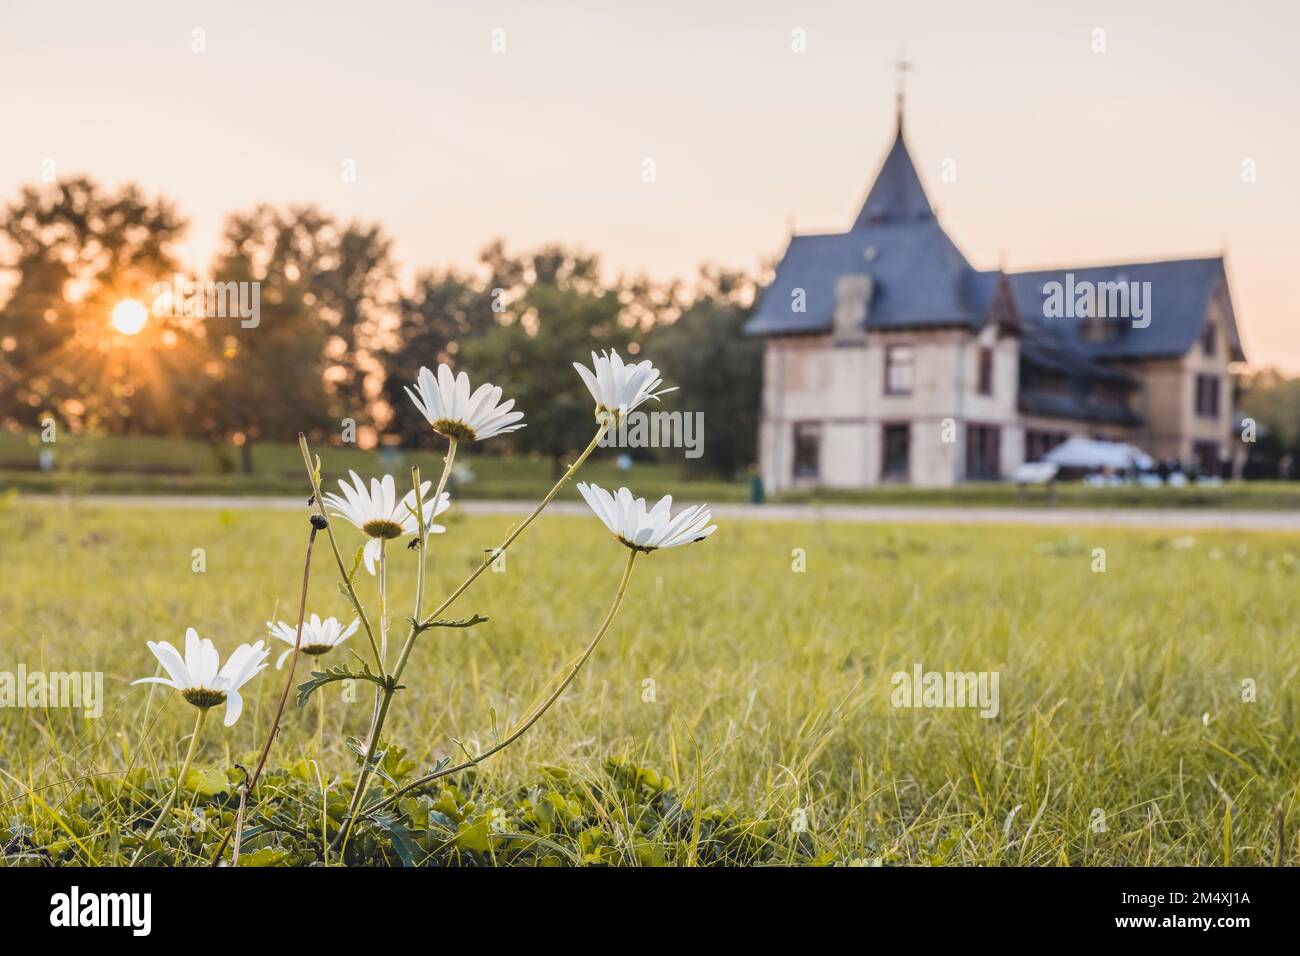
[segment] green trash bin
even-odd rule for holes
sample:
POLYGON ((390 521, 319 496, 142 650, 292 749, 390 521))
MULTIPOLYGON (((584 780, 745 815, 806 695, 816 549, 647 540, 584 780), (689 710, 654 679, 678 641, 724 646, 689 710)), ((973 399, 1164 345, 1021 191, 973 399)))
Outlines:
POLYGON ((764 492, 762 477, 756 474, 751 476, 750 485, 750 502, 755 505, 762 504, 764 500, 764 492))

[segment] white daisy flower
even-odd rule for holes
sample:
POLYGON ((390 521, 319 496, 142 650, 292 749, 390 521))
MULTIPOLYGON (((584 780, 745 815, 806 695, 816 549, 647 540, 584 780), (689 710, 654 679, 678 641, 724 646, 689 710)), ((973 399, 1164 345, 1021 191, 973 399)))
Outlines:
POLYGON ((260 640, 253 644, 241 644, 230 656, 225 665, 221 666, 218 652, 210 639, 200 638, 195 628, 187 628, 184 658, 168 641, 148 642, 148 646, 170 677, 148 677, 137 680, 132 684, 157 683, 171 687, 180 693, 188 703, 205 710, 226 702, 225 726, 232 726, 241 714, 243 702, 239 689, 265 667, 270 651, 260 640))
MULTIPOLYGON (((394 478, 386 475, 382 480, 373 478, 368 489, 363 479, 351 470, 352 484, 340 479, 343 496, 327 492, 322 498, 332 513, 347 520, 371 538, 364 550, 365 565, 369 573, 376 574, 375 564, 381 553, 382 541, 397 538, 405 534, 418 534, 419 524, 415 511, 416 499, 414 490, 408 492, 399 502, 396 498, 394 478)), ((444 491, 436 503, 428 496, 433 482, 425 481, 420 485, 427 533, 444 533, 446 527, 433 523, 433 519, 450 508, 450 495, 444 491)))
POLYGON ((616 351, 592 353, 594 373, 578 362, 573 363, 596 403, 596 415, 598 422, 607 413, 616 420, 649 399, 674 391, 676 387, 654 391, 661 383, 660 373, 648 359, 635 365, 625 365, 616 351))
MULTIPOLYGON (((360 623, 358 618, 345 628, 336 618, 330 617, 323 620, 314 612, 309 619, 304 620, 300 647, 301 653, 311 656, 322 655, 339 645, 356 631, 360 623)), ((296 626, 282 621, 274 622, 268 621, 267 624, 270 635, 283 641, 290 645, 289 650, 284 651, 277 660, 276 665, 277 670, 281 668, 297 642, 296 626)))
POLYGON ((711 513, 705 505, 687 507, 674 517, 670 513, 673 498, 667 495, 648 510, 645 498, 634 498, 629 489, 622 486, 614 496, 599 486, 579 482, 577 488, 593 511, 621 543, 634 550, 645 552, 688 544, 706 538, 716 530, 716 525, 710 525, 711 513))
POLYGON ((415 389, 405 387, 407 394, 436 431, 445 437, 469 441, 484 440, 496 435, 517 430, 527 426, 517 423, 524 417, 522 412, 512 411, 514 399, 498 404, 503 391, 500 387, 485 383, 471 394, 469 377, 463 371, 454 376, 448 365, 440 364, 436 378, 428 368, 420 368, 415 389))

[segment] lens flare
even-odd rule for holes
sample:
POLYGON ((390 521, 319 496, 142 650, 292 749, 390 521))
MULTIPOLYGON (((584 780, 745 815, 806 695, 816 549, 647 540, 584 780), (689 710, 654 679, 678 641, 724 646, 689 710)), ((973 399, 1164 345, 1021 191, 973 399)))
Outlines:
POLYGON ((142 331, 148 321, 148 311, 142 303, 134 299, 127 299, 117 304, 112 311, 111 323, 114 329, 123 335, 134 336, 142 331))

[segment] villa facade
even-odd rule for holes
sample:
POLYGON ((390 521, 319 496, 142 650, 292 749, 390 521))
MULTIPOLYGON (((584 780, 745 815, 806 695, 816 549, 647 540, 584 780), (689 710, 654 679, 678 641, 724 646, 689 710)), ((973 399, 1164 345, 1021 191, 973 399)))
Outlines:
POLYGON ((793 236, 745 331, 766 338, 759 463, 766 487, 863 487, 891 481, 932 487, 1003 478, 1071 436, 1128 441, 1160 460, 1174 459, 1217 474, 1229 470, 1238 456, 1231 363, 1244 361, 1223 258, 1215 257, 1009 273, 974 269, 940 226, 904 141, 901 111, 896 138, 852 227, 846 233, 793 236))

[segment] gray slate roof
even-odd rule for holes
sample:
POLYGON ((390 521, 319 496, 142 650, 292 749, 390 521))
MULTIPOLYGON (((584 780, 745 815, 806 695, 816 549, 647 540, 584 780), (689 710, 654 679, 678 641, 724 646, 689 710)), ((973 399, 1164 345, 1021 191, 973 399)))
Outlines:
MULTIPOLYGON (((939 226, 904 141, 900 128, 853 227, 844 234, 794 236, 744 330, 749 335, 822 334, 832 329, 837 281, 845 275, 870 275, 873 281, 866 323, 868 329, 915 328, 960 325, 976 329, 983 327, 1003 272, 975 270, 939 226), (796 291, 803 290, 805 311, 795 311, 796 291)), ((1030 271, 1007 276, 1022 322, 1022 343, 1045 338, 1055 351, 1073 353, 1086 363, 1183 355, 1198 339, 1212 296, 1228 282, 1221 257, 1160 262, 1030 271), (1152 323, 1146 329, 1125 328, 1110 342, 1088 342, 1080 334, 1082 319, 1045 318, 1043 285, 1054 280, 1064 284, 1069 271, 1077 282, 1150 281, 1152 323)), ((1230 313, 1229 343, 1237 359, 1244 359, 1236 327, 1230 313)))
POLYGON ((1117 369, 1103 365, 1072 344, 1071 340, 1058 329, 1044 326, 1031 327, 1030 334, 1022 334, 1020 353, 1022 364, 1028 364, 1052 374, 1079 380, 1101 381, 1120 386, 1135 386, 1139 383, 1135 378, 1117 369))
MULTIPOLYGON (((1227 284, 1226 273, 1222 257, 1205 258, 1074 268, 1062 268, 1010 274, 1009 279, 1027 338, 1052 330, 1060 334, 1064 345, 1093 360, 1112 361, 1183 356, 1199 339, 1212 296, 1227 284), (1130 322, 1117 322, 1118 336, 1107 342, 1088 342, 1082 335, 1084 319, 1044 316, 1045 286, 1053 281, 1065 286, 1069 273, 1075 284, 1119 282, 1149 283, 1150 326, 1135 329, 1130 322)), ((1234 319, 1229 318, 1229 344, 1239 359, 1244 359, 1234 319)))
POLYGON ((773 280, 744 330, 748 334, 829 332, 834 318, 836 283, 841 276, 866 273, 873 278, 874 292, 868 307, 867 326, 877 328, 983 324, 983 314, 977 310, 988 292, 969 263, 934 220, 865 227, 845 234, 793 236, 773 280), (795 312, 796 290, 803 290, 805 311, 795 312))
POLYGON ((935 216, 905 143, 900 122, 895 140, 853 225, 854 230, 861 229, 873 224, 933 220, 935 216))

